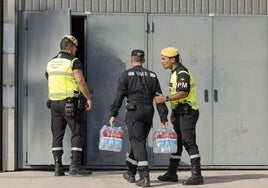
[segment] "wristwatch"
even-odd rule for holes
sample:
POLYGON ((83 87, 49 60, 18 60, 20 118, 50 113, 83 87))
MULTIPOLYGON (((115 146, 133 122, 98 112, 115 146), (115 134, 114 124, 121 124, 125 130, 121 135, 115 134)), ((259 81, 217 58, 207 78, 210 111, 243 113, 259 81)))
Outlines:
POLYGON ((168 96, 167 95, 165 100, 166 102, 170 101, 170 97, 168 96))

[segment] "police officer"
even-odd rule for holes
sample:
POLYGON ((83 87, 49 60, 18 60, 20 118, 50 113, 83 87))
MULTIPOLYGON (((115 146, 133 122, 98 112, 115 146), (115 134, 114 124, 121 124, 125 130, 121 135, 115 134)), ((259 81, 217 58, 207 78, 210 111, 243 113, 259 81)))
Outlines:
POLYGON ((62 164, 63 146, 63 139, 66 127, 67 123, 72 131, 71 142, 71 164, 69 168, 69 173, 72 175, 88 175, 92 173, 82 168, 81 163, 84 139, 85 139, 85 129, 84 110, 90 110, 92 106, 92 99, 86 82, 83 73, 82 64, 80 60, 75 57, 78 45, 77 39, 73 36, 69 35, 65 35, 60 43, 60 47, 61 51, 51 60, 48 63, 46 69, 46 76, 48 80, 48 91, 49 99, 48 106, 51 111, 51 127, 53 139, 52 144, 52 151, 55 163, 55 169, 54 176, 61 176, 65 175, 62 164))
POLYGON ((161 175, 157 178, 162 181, 178 182, 177 169, 181 158, 181 154, 184 146, 188 153, 190 158, 192 176, 188 179, 182 182, 185 185, 197 185, 205 183, 201 174, 200 163, 200 155, 198 147, 196 141, 196 124, 199 117, 199 108, 197 104, 196 95, 196 89, 193 76, 182 64, 180 55, 178 49, 173 47, 168 47, 163 49, 162 49, 161 53, 163 68, 171 70, 169 85, 169 95, 165 96, 159 93, 157 97, 155 97, 156 103, 162 103, 169 100, 172 108, 171 121, 174 126, 174 129, 178 135, 178 147, 177 152, 172 154, 170 160, 168 171, 163 175, 161 175))
MULTIPOLYGON (((158 79, 156 74, 153 72, 142 67, 145 61, 144 56, 144 51, 139 49, 131 51, 131 60, 132 68, 125 70, 119 79, 115 98, 113 103, 111 106, 111 116, 109 121, 110 125, 114 123, 119 110, 125 97, 127 98, 127 103, 126 107, 127 111, 125 116, 125 120, 128 132, 131 147, 130 152, 126 160, 128 171, 122 175, 128 182, 133 183, 136 181, 136 186, 149 187, 150 185, 148 158, 146 148, 146 141, 151 128, 154 112, 153 100, 157 92, 162 93, 158 79), (137 169, 140 177, 138 181, 135 180, 137 169)), ((156 105, 162 124, 167 126, 167 119, 168 109, 164 102, 156 105)))

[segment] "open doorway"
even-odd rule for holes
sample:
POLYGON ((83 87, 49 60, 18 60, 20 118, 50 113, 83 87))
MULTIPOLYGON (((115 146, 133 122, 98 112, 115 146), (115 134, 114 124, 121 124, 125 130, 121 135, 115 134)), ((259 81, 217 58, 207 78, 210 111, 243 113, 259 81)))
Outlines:
MULTIPOLYGON (((83 65, 83 70, 85 78, 86 79, 86 64, 85 50, 86 52, 85 46, 86 48, 85 42, 86 38, 85 37, 85 29, 86 17, 82 16, 73 16, 72 19, 71 23, 71 27, 72 35, 76 37, 78 41, 78 49, 76 53, 76 57, 79 58, 83 65)), ((82 161, 87 158, 87 153, 86 149, 87 147, 87 143, 85 140, 84 152, 83 156, 82 161)), ((87 130, 86 128, 86 132, 87 134, 87 130)), ((83 166, 85 163, 84 161, 83 166)), ((86 119, 86 116, 85 117, 86 119)), ((87 129, 87 126, 86 127, 87 129)))
POLYGON ((79 16, 76 16, 72 17, 71 27, 72 35, 76 37, 78 41, 78 49, 76 53, 76 56, 80 59, 84 66, 84 71, 85 69, 86 62, 85 56, 85 52, 84 54, 85 48, 85 17, 79 16))

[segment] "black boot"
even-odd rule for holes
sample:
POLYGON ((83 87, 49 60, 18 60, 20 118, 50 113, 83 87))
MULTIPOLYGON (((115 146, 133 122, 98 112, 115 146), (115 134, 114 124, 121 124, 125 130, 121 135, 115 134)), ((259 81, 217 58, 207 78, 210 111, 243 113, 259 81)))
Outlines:
POLYGON ((93 173, 89 170, 87 170, 83 167, 81 165, 82 152, 78 151, 72 151, 72 155, 71 160, 72 160, 71 164, 69 168, 69 174, 74 175, 83 176, 87 176, 93 173))
POLYGON ((201 174, 201 170, 200 165, 196 165, 191 167, 192 176, 188 179, 182 182, 183 185, 199 185, 204 184, 204 180, 202 175, 201 174))
POLYGON ((128 168, 128 171, 124 173, 123 174, 123 178, 127 180, 128 182, 133 183, 135 182, 135 177, 137 170, 137 165, 135 165, 128 161, 126 161, 126 164, 128 168))
POLYGON ((123 178, 127 180, 128 182, 133 183, 135 182, 135 175, 133 174, 129 171, 123 173, 123 178))
POLYGON ((137 182, 136 180, 136 184, 137 186, 146 187, 150 187, 150 183, 149 170, 148 166, 144 167, 141 167, 139 170, 139 174, 140 178, 137 182))
POLYGON ((143 177, 139 179, 136 183, 137 186, 144 187, 150 187, 150 178, 148 177, 143 177))
POLYGON ((64 176, 65 175, 62 163, 62 159, 60 158, 55 158, 54 161, 55 161, 54 176, 64 176))
POLYGON ((174 182, 178 182, 177 169, 180 160, 176 159, 170 159, 170 161, 169 165, 168 170, 165 174, 158 176, 158 180, 163 181, 174 182))
POLYGON ((69 174, 74 175, 83 176, 87 176, 92 174, 92 173, 91 171, 84 168, 80 165, 70 165, 69 170, 69 174))

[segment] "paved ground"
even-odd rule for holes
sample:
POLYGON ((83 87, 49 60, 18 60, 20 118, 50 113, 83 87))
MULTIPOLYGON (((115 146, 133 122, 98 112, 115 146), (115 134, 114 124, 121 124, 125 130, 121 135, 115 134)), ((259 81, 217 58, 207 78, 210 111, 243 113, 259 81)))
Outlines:
MULTIPOLYGON (((52 171, 30 171, 5 172, 0 173, 0 188, 107 188, 127 188, 138 187, 134 184, 131 184, 125 181, 122 177, 123 171, 117 171, 119 170, 111 171, 93 171, 93 175, 86 177, 76 177, 68 175, 61 177, 54 177, 52 171)), ((182 180, 188 178, 191 172, 187 170, 179 173, 181 180, 177 183, 169 183, 161 182, 157 180, 157 176, 163 173, 164 171, 153 170, 150 172, 151 178, 151 187, 164 187, 173 188, 184 187, 191 188, 189 187, 212 188, 263 188, 268 187, 268 170, 203 170, 203 174, 205 182, 205 185, 193 186, 184 186, 181 184, 182 180)))

